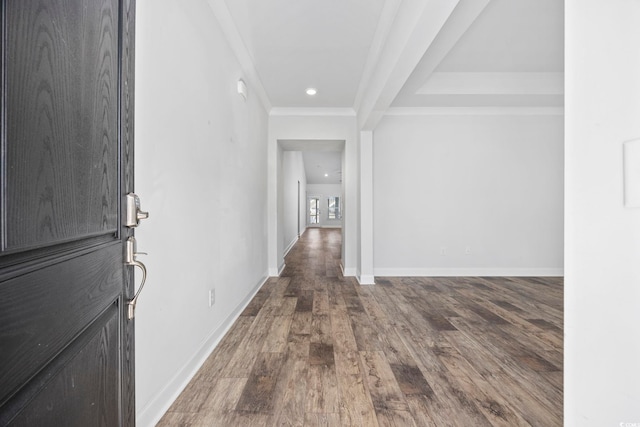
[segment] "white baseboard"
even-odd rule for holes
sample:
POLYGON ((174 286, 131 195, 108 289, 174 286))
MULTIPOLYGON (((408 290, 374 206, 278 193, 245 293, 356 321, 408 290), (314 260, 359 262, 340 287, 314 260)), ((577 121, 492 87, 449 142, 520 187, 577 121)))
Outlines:
POLYGON ((374 275, 361 275, 356 277, 360 285, 375 285, 375 279, 374 275))
POLYGON ((285 250, 284 253, 283 257, 286 257, 287 255, 293 247, 294 247, 298 240, 299 239, 297 235, 290 243, 285 250))
POLYGON ((342 267, 343 275, 345 277, 352 277, 357 276, 355 268, 346 268, 342 267))
POLYGON ((446 277, 457 276, 465 277, 472 276, 500 276, 523 277, 553 277, 564 276, 564 268, 374 268, 374 276, 385 277, 431 277, 448 276, 446 277))
POLYGON ((279 277, 282 272, 286 266, 287 265, 283 262, 277 269, 275 268, 270 268, 268 269, 268 273, 269 277, 279 277))
POLYGON ((340 225, 322 225, 321 228, 327 228, 336 229, 340 229, 343 227, 340 225))
POLYGON ((151 401, 143 408, 137 411, 136 420, 136 425, 144 427, 151 427, 156 425, 171 405, 185 388, 230 328, 253 298, 258 291, 267 281, 269 277, 264 277, 241 302, 225 320, 222 324, 211 333, 202 343, 199 349, 181 370, 174 375, 165 387, 161 389, 151 401))

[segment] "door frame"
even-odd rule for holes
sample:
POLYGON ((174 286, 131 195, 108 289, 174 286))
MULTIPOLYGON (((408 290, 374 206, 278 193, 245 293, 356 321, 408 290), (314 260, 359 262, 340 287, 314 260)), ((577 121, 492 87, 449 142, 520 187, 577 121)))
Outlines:
MULTIPOLYGON (((124 253, 124 242, 134 235, 134 229, 124 226, 123 220, 126 216, 126 207, 125 198, 127 194, 134 192, 134 161, 135 63, 135 36, 136 0, 120 0, 120 47, 119 51, 121 59, 119 98, 119 138, 122 163, 123 169, 120 174, 120 235, 124 253)), ((122 342, 125 347, 122 352, 121 386, 123 426, 134 426, 136 421, 135 402, 135 319, 128 320, 127 307, 123 304, 121 310, 121 325, 122 342)), ((124 300, 131 300, 135 294, 135 283, 134 266, 124 267, 124 300)))
POLYGON ((345 276, 355 276, 356 238, 355 212, 357 204, 355 169, 348 166, 354 164, 356 152, 356 133, 351 131, 351 126, 341 126, 345 123, 339 117, 341 124, 327 122, 325 117, 299 117, 285 114, 270 126, 267 150, 268 164, 267 195, 267 233, 268 237, 267 254, 268 275, 277 278, 285 267, 283 237, 284 224, 283 179, 283 152, 288 151, 340 151, 342 156, 342 229, 341 268, 345 276), (299 127, 299 120, 304 120, 305 126, 299 127))

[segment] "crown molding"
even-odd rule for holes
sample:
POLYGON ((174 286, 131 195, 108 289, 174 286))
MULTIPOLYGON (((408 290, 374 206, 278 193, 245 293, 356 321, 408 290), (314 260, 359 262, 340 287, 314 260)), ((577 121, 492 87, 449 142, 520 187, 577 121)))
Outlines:
POLYGON ((224 0, 208 0, 208 3, 220 25, 224 35, 239 63, 244 74, 243 78, 255 92, 267 112, 272 109, 272 105, 256 70, 253 59, 242 38, 227 6, 224 0))
POLYGON ((296 108, 283 108, 275 107, 270 110, 269 116, 328 116, 351 117, 355 117, 357 112, 352 108, 308 108, 304 107, 296 108))
POLYGON ((473 115, 478 116, 564 116, 564 107, 392 107, 385 112, 384 116, 442 116, 446 115, 463 116, 469 116, 473 115))

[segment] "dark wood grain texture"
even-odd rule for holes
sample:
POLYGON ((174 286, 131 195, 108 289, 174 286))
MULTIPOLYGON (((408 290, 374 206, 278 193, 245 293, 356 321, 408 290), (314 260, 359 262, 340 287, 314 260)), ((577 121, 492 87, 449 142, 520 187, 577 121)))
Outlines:
POLYGON ((414 426, 562 426, 562 279, 546 278, 377 278, 378 285, 361 287, 354 280, 334 273, 339 261, 340 231, 308 229, 286 258, 286 278, 269 279, 181 396, 160 422, 160 426, 187 425, 414 426), (231 380, 238 382, 231 396, 215 384, 231 380), (209 403, 219 399, 220 405, 199 405, 205 395, 209 403), (287 329, 287 345, 281 342, 287 329))
POLYGON ((123 241, 134 233, 121 225, 123 195, 133 190, 135 0, 2 0, 2 160, 0 218, 0 417, 12 419, 15 425, 135 425, 134 323, 126 319, 126 302, 134 293, 134 270, 123 266, 123 241))
MULTIPOLYGON (((48 373, 39 377, 31 387, 38 397, 30 400, 8 424, 12 427, 53 426, 114 426, 119 424, 119 413, 112 408, 117 407, 119 398, 119 361, 118 348, 119 310, 115 302, 103 315, 68 348, 57 359, 48 373), (102 369, 94 369, 98 365, 102 369)), ((27 389, 22 392, 27 395, 31 390, 27 389)), ((37 396, 24 396, 25 400, 37 396)), ((4 425, 1 419, 0 425, 4 425)))
POLYGON ((6 43, 7 102, 5 153, 7 167, 5 171, 6 195, 4 231, 5 250, 15 251, 117 231, 119 190, 118 183, 118 1, 61 0, 45 1, 6 1, 7 38, 6 43))
POLYGON ((118 241, 107 248, 15 278, 0 284, 2 295, 0 299, 0 404, 4 403, 22 383, 32 376, 59 352, 122 293, 122 248, 118 241), (57 289, 52 294, 49 289, 57 289))

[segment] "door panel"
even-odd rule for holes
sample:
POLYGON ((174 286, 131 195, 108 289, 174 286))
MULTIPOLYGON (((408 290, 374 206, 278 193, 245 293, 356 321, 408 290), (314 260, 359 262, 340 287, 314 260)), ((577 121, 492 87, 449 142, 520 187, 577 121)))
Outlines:
POLYGON ((0 247, 0 425, 84 425, 101 426, 134 425, 134 322, 126 318, 126 303, 133 295, 133 267, 124 267, 124 243, 134 232, 122 225, 125 195, 133 190, 133 76, 135 0, 1 0, 2 67, 1 102, 0 247))
POLYGON ((11 201, 6 210, 4 250, 17 250, 117 231, 118 219, 117 117, 118 87, 118 0, 33 0, 25 1, 7 0, 5 14, 7 33, 5 48, 7 88, 6 135, 6 163, 11 166, 5 170, 6 200, 11 201))
POLYGON ((1 385, 0 400, 18 389, 28 379, 35 375, 43 364, 51 360, 94 319, 117 299, 122 292, 122 247, 118 242, 85 255, 22 275, 1 283, 0 313, 5 321, 0 324, 0 380, 1 385))
POLYGON ((32 386, 21 391, 19 400, 30 401, 11 422, 11 426, 29 426, 40 425, 85 427, 89 425, 118 426, 119 422, 119 413, 112 408, 117 408, 119 399, 118 342, 119 308, 115 302, 65 352, 58 357, 46 374, 35 379, 32 386), (102 369, 95 369, 95 366, 102 366, 102 369))

